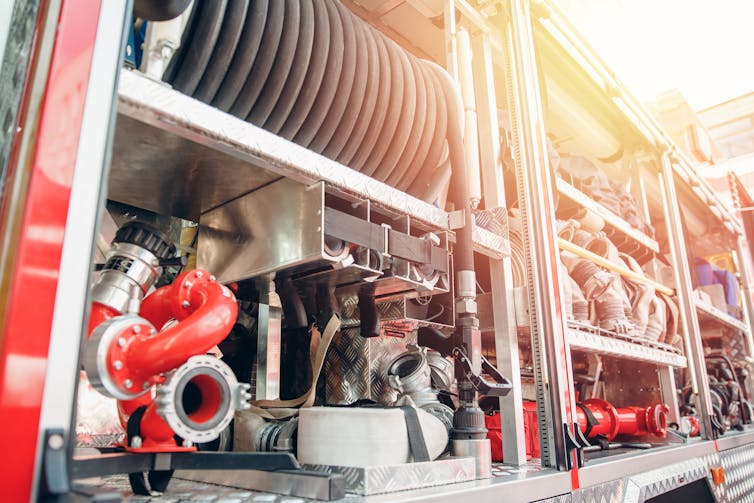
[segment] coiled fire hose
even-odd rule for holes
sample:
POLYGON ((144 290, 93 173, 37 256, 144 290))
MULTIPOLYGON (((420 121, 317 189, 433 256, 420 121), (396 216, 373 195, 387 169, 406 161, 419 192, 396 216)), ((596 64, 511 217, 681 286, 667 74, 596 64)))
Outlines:
POLYGON ((336 0, 196 0, 182 37, 182 42, 163 78, 178 90, 415 196, 433 203, 450 178, 446 142, 451 122, 461 120, 461 115, 453 115, 451 101, 458 97, 448 95, 447 74, 442 68, 412 56, 357 17, 336 0))

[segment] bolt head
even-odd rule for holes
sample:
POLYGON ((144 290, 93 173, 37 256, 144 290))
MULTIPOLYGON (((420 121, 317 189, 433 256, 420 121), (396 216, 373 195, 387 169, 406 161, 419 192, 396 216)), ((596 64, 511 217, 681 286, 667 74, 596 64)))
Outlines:
POLYGON ((119 360, 115 360, 113 363, 113 368, 117 371, 121 370, 123 367, 123 363, 119 360))
POLYGON ((209 279, 212 281, 216 281, 216 277, 214 275, 210 275, 209 279))
POLYGON ((149 332, 150 335, 155 335, 157 332, 158 331, 154 328, 151 328, 149 332))
POLYGON ((119 337, 117 341, 118 346, 123 347, 125 346, 127 342, 125 338, 123 337, 119 337))
POLYGON ((197 278, 201 278, 203 275, 203 273, 201 271, 197 271, 196 270, 195 275, 197 278))
POLYGON ((137 435, 131 438, 130 446, 134 448, 141 448, 143 444, 142 439, 140 436, 137 435))
POLYGON ((187 281, 186 280, 183 284, 183 287, 186 288, 190 288, 191 286, 191 282, 187 281))
POLYGON ((132 332, 135 334, 139 334, 141 331, 141 327, 137 325, 132 327, 132 332))
POLYGON ((150 388, 151 386, 150 382, 146 381, 142 383, 142 389, 146 390, 150 388))
POLYGON ((48 445, 50 449, 57 450, 61 449, 64 445, 64 439, 62 435, 58 434, 52 434, 48 439, 48 445))
POLYGON ((133 387, 133 383, 132 380, 128 379, 126 379, 123 384, 124 384, 125 387, 129 389, 133 387))
POLYGON ((182 305, 183 308, 187 308, 190 307, 191 304, 190 303, 188 300, 184 300, 181 305, 182 305))
POLYGON ((193 445, 194 445, 192 441, 187 439, 184 439, 183 442, 183 447, 193 447, 193 445))

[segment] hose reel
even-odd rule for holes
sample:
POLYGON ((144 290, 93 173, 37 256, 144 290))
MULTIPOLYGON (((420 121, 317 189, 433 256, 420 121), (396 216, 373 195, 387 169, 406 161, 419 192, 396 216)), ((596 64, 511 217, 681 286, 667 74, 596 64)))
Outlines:
POLYGON ((181 45, 162 78, 178 90, 415 196, 434 202, 450 179, 446 140, 449 121, 461 119, 451 116, 452 106, 447 102, 458 97, 448 96, 447 75, 439 66, 415 58, 360 19, 339 2, 320 0, 309 1, 291 0, 196 0, 183 33, 181 45))

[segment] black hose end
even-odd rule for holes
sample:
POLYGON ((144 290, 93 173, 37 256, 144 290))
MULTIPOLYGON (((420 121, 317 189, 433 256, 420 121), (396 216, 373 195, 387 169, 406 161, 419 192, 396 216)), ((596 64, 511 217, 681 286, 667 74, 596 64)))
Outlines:
POLYGON ((134 15, 147 21, 166 21, 178 17, 187 9, 192 0, 134 0, 134 15))

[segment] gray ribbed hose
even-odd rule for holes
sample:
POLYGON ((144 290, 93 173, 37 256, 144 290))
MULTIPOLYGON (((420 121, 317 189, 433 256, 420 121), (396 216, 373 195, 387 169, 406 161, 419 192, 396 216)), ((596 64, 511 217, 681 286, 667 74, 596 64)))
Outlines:
MULTIPOLYGON (((334 0, 196 0, 182 39, 182 43, 163 77, 176 89, 420 198, 433 202, 439 192, 434 181, 440 176, 446 141, 460 130, 460 116, 455 116, 455 96, 449 96, 448 78, 443 69, 413 57, 334 0)), ((454 172, 462 168, 451 161, 454 172)))

